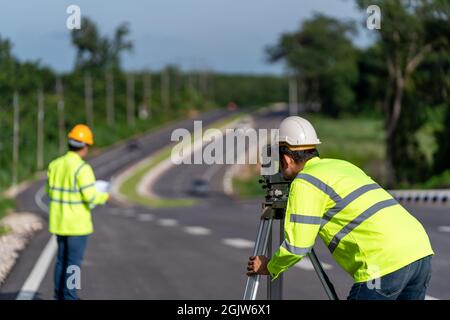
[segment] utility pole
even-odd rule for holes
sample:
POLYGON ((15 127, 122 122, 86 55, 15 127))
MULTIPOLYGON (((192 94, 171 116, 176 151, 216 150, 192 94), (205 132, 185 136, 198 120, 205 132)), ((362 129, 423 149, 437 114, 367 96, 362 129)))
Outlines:
POLYGON ((92 129, 94 125, 93 104, 93 89, 92 78, 90 74, 86 74, 84 78, 85 86, 85 99, 86 117, 87 125, 92 129))
POLYGON ((194 77, 192 69, 187 76, 187 86, 189 90, 193 92, 194 90, 195 92, 194 77))
POLYGON ((13 138, 13 148, 12 171, 12 187, 16 186, 18 181, 18 172, 19 152, 19 128, 20 124, 19 113, 20 112, 19 105, 19 96, 17 92, 14 92, 13 101, 13 138))
POLYGON ((42 88, 38 91, 37 99, 38 101, 37 124, 37 157, 36 161, 37 165, 37 170, 42 170, 44 165, 44 114, 45 116, 44 109, 44 96, 42 88))
POLYGON ((295 77, 291 77, 289 81, 289 113, 291 116, 298 115, 298 88, 297 81, 295 77))
POLYGON ((134 85, 135 85, 134 81, 134 77, 131 73, 127 75, 127 118, 129 127, 134 127, 135 123, 135 104, 134 85))
POLYGON ((206 71, 204 70, 202 70, 200 74, 200 89, 204 98, 206 98, 208 95, 208 75, 206 71))
POLYGON ((139 113, 141 119, 147 119, 150 115, 151 117, 151 74, 147 72, 146 72, 143 77, 143 101, 141 109, 139 113))
POLYGON ((115 119, 114 100, 114 82, 113 75, 111 71, 106 72, 106 104, 107 124, 110 126, 114 126, 115 119))
POLYGON ((170 107, 170 98, 169 94, 170 86, 170 76, 168 71, 166 67, 166 69, 161 71, 161 100, 164 112, 165 111, 169 111, 170 107))
POLYGON ((58 99, 57 105, 58 111, 58 121, 59 143, 59 151, 61 154, 64 152, 65 146, 65 127, 64 108, 63 87, 62 83, 61 78, 58 77, 56 85, 56 91, 58 99))

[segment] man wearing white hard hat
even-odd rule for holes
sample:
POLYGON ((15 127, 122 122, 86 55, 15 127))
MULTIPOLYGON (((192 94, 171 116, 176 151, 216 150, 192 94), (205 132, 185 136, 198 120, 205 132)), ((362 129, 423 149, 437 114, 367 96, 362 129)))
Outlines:
POLYGON ((343 160, 320 158, 316 147, 321 143, 314 128, 308 120, 293 115, 282 121, 279 132, 280 170, 286 179, 292 180, 285 218, 285 241, 271 258, 263 256, 250 257, 247 268, 249 275, 259 274, 268 275, 273 280, 308 254, 313 247, 317 234, 323 240, 337 263, 352 276, 355 282, 347 299, 362 300, 421 300, 425 298, 427 287, 431 277, 431 258, 434 254, 427 234, 422 225, 386 191, 355 165, 343 160))

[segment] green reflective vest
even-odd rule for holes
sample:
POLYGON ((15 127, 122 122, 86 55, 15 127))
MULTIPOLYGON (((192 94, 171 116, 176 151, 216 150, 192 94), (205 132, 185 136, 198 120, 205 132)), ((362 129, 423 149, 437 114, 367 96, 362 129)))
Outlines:
POLYGON ((346 161, 331 159, 321 159, 316 157, 306 162, 305 167, 291 184, 285 219, 285 240, 269 262, 268 267, 272 279, 276 279, 280 273, 296 263, 310 251, 318 234, 329 249, 337 263, 352 276, 355 282, 362 282, 378 278, 395 271, 421 258, 433 254, 429 239, 421 223, 410 214, 386 191, 377 184, 359 168, 346 161))
POLYGON ((49 231, 54 234, 61 235, 86 235, 93 232, 93 227, 90 210, 90 205, 95 205, 104 204, 108 199, 108 193, 98 192, 95 186, 96 179, 93 171, 90 165, 83 161, 81 157, 74 152, 69 151, 65 155, 58 158, 50 163, 47 174, 48 178, 46 189, 48 195, 50 199, 49 210, 49 231))

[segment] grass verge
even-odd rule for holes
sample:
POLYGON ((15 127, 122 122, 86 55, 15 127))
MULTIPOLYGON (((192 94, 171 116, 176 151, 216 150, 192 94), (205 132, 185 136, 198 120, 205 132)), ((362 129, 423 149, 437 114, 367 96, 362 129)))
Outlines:
POLYGON ((0 236, 7 234, 9 231, 9 229, 1 224, 1 220, 15 207, 15 201, 12 199, 0 197, 0 236))

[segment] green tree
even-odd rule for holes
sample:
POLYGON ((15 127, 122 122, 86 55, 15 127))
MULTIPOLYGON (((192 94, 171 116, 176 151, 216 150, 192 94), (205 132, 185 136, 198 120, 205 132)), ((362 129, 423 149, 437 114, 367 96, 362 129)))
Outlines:
POLYGON ((276 45, 267 48, 267 54, 270 62, 284 60, 288 68, 300 81, 303 94, 303 100, 320 103, 324 112, 336 117, 341 111, 353 111, 355 107, 354 103, 355 99, 353 88, 358 78, 357 58, 358 52, 352 43, 351 36, 356 33, 353 22, 345 22, 317 13, 312 19, 305 21, 297 31, 282 34, 276 45))
MULTIPOLYGON (((408 112, 402 111, 406 94, 414 95, 414 86, 413 75, 430 54, 446 45, 448 38, 448 14, 450 3, 446 1, 436 0, 356 0, 357 5, 365 12, 369 5, 378 5, 381 10, 381 29, 377 30, 377 42, 380 58, 384 63, 387 74, 384 83, 383 101, 382 106, 385 118, 387 157, 386 157, 388 184, 393 185, 402 175, 401 170, 409 166, 412 170, 420 170, 414 163, 408 163, 408 157, 405 157, 414 144, 408 143, 409 139, 405 136, 413 136, 415 131, 410 131, 417 127, 417 123, 412 127, 401 125, 401 120, 405 123, 415 123, 420 116, 419 108, 423 106, 413 99, 408 100, 408 112)), ((421 154, 416 154, 414 159, 421 158, 421 154)), ((414 153, 418 150, 414 148, 414 153)))
POLYGON ((106 69, 120 70, 120 57, 123 52, 132 50, 133 46, 132 42, 126 39, 130 32, 128 25, 126 23, 119 25, 115 31, 114 37, 110 39, 106 36, 101 36, 95 23, 88 18, 83 18, 82 21, 81 28, 73 30, 71 35, 73 44, 77 50, 75 68, 79 70, 108 70, 106 69))

